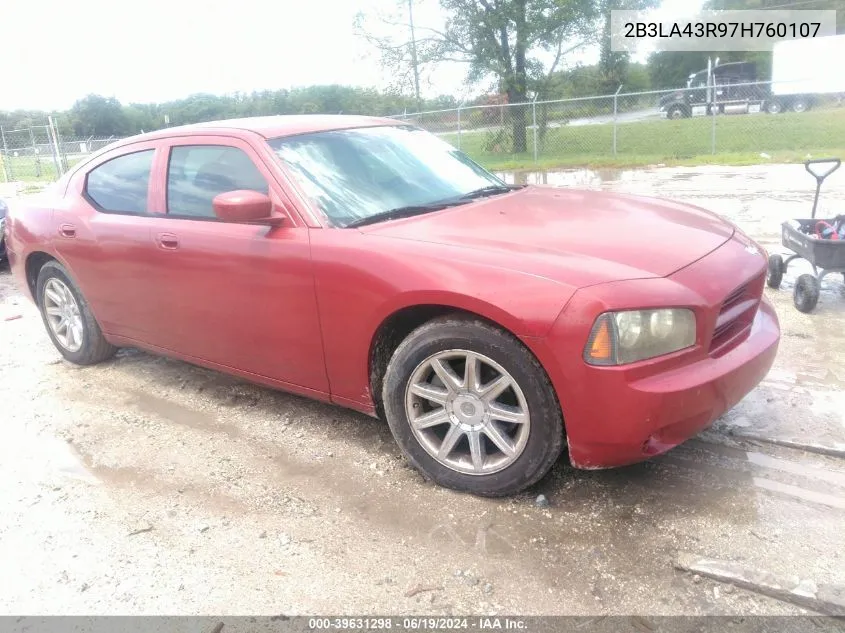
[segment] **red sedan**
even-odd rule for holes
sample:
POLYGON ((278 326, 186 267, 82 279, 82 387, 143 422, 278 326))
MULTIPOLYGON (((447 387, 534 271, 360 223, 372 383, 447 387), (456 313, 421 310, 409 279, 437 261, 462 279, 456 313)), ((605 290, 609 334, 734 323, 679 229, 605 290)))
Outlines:
POLYGON ((7 222, 7 245, 13 273, 40 309, 49 336, 64 358, 81 365, 105 361, 121 346, 137 347, 385 418, 407 458, 427 476, 445 486, 484 495, 512 494, 542 479, 567 444, 571 462, 582 469, 620 466, 661 453, 699 432, 749 392, 769 370, 777 350, 780 329, 773 309, 762 295, 766 265, 763 250, 731 224, 706 211, 678 203, 591 191, 509 186, 436 137, 396 121, 362 117, 304 116, 236 120, 173 128, 120 141, 75 167, 38 200, 12 209, 7 222))

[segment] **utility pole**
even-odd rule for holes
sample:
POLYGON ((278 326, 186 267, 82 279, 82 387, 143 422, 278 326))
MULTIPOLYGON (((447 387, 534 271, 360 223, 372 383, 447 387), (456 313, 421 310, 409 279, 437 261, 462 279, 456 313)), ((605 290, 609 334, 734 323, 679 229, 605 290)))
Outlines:
POLYGON ((417 107, 417 112, 421 111, 421 104, 420 89, 418 61, 413 16, 413 0, 408 0, 409 21, 411 40, 411 53, 414 81, 415 96, 417 107))

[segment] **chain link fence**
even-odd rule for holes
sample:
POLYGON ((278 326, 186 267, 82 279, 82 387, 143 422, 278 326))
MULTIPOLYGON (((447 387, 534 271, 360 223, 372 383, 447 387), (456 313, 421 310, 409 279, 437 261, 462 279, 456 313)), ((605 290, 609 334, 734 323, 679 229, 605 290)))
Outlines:
POLYGON ((435 133, 486 167, 505 169, 561 166, 644 165, 672 162, 704 163, 727 159, 735 163, 799 160, 809 155, 845 154, 845 114, 841 95, 785 95, 789 87, 776 86, 780 96, 773 96, 770 82, 751 83, 644 92, 511 104, 474 106, 394 116, 435 133))
MULTIPOLYGON (((651 165, 671 162, 691 164, 726 161, 736 164, 797 161, 812 156, 845 156, 845 109, 842 105, 843 95, 803 95, 785 85, 762 82, 726 85, 703 85, 682 89, 609 95, 514 104, 480 105, 394 116, 438 135, 490 169, 523 169, 577 166, 651 165)), ((0 183, 46 183, 56 179, 74 164, 118 138, 63 137, 49 121, 44 125, 14 130, 0 129, 0 183)))
POLYGON ((18 129, 5 129, 0 126, 0 182, 29 184, 33 186, 54 181, 75 164, 90 154, 115 141, 117 137, 100 138, 92 137, 64 137, 50 121, 45 125, 39 125, 18 129))

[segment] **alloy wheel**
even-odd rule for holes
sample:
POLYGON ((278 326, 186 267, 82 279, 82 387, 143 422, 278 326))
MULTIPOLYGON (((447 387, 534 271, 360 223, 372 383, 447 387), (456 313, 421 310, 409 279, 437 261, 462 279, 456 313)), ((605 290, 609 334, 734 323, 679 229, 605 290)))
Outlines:
POLYGON ((405 399, 406 413, 414 436, 429 455, 445 466, 461 473, 473 475, 486 475, 501 471, 515 462, 524 450, 530 433, 530 413, 524 393, 513 376, 500 365, 485 355, 467 350, 448 350, 432 355, 417 366, 407 385, 405 399))
POLYGON ((78 303, 69 289, 61 280, 54 277, 48 280, 44 287, 43 303, 48 324, 56 339, 63 348, 70 352, 75 352, 81 349, 83 342, 83 322, 78 303))

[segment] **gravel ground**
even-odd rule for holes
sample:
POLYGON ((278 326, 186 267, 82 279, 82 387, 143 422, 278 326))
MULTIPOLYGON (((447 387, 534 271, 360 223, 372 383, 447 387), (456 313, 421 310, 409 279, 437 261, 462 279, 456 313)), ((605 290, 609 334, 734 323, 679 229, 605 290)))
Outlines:
MULTIPOLYGON (((0 411, 7 440, 0 444, 0 556, 4 570, 0 613, 185 614, 788 614, 804 612, 796 606, 675 570, 672 565, 679 550, 785 575, 845 586, 845 460, 737 437, 749 431, 771 438, 794 438, 830 446, 845 442, 845 294, 832 279, 815 314, 803 315, 791 306, 791 287, 798 269, 789 271, 781 291, 767 291, 779 310, 784 336, 775 368, 758 389, 698 438, 651 462, 614 471, 575 472, 562 460, 533 491, 507 500, 479 499, 434 487, 405 465, 384 423, 343 409, 260 388, 214 372, 127 349, 113 361, 83 370, 63 361, 48 340, 36 309, 13 287, 8 271, 0 272, 0 411), (549 498, 549 508, 534 504, 539 493, 549 498)), ((806 216, 812 183, 800 166, 755 168, 659 169, 630 172, 569 172, 544 176, 549 183, 597 187, 683 199, 722 212, 775 251, 782 219, 806 216)), ((845 207, 845 179, 835 175, 824 205, 845 207)))

